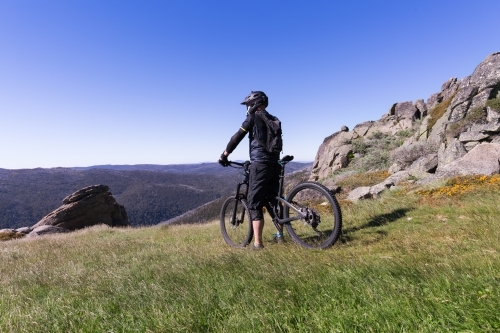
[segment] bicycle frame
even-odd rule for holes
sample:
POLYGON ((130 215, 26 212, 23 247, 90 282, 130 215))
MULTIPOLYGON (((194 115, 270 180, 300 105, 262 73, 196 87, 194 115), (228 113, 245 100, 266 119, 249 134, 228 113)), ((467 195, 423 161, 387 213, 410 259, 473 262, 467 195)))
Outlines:
MULTIPOLYGON (((281 166, 278 194, 275 198, 276 202, 273 206, 269 201, 264 205, 271 217, 275 227, 280 233, 282 230, 282 225, 297 220, 306 218, 306 214, 287 201, 283 196, 283 192, 285 172, 285 165, 293 159, 293 156, 286 155, 278 162, 281 166), (294 210, 298 215, 298 216, 287 218, 283 218, 284 205, 294 210)), ((233 162, 229 163, 243 167, 244 171, 244 177, 242 181, 238 182, 235 197, 235 199, 242 198, 247 198, 249 186, 249 171, 250 161, 243 162, 245 163, 233 162), (246 185, 246 189, 244 193, 240 192, 242 185, 246 185)), ((237 209, 234 209, 232 219, 236 222, 236 213, 237 209)), ((241 220, 244 219, 242 215, 241 220)))

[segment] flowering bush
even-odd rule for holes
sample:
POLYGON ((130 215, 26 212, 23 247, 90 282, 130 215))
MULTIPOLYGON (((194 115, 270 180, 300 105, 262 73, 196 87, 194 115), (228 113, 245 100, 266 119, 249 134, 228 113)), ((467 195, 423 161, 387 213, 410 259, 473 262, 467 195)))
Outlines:
POLYGON ((454 177, 446 182, 445 186, 438 188, 426 190, 420 190, 416 192, 418 195, 427 197, 458 196, 467 193, 484 190, 493 191, 491 190, 498 191, 500 188, 500 176, 499 174, 491 176, 479 175, 454 177))

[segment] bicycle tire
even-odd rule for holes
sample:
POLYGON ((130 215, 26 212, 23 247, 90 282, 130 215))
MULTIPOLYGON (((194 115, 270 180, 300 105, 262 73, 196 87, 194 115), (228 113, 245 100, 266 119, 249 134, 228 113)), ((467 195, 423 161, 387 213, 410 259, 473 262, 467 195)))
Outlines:
MULTIPOLYGON (((287 231, 294 242, 304 247, 312 249, 316 248, 321 249, 325 249, 333 245, 338 239, 341 233, 342 223, 342 216, 339 204, 334 195, 324 186, 315 182, 303 182, 293 187, 286 198, 287 202, 303 212, 309 212, 309 217, 285 223, 287 231)), ((288 218, 300 215, 285 204, 284 217, 288 218)))
POLYGON ((253 227, 248 208, 245 199, 230 197, 225 200, 222 206, 220 214, 220 226, 222 235, 227 244, 233 247, 244 247, 248 245, 252 239, 253 235, 253 227), (236 209, 235 219, 233 219, 233 214, 235 211, 235 207, 236 209))

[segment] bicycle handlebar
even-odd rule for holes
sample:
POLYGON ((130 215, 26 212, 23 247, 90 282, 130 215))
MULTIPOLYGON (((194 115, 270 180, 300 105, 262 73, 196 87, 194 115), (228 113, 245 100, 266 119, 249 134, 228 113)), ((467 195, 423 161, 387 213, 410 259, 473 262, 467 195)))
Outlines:
MULTIPOLYGON (((278 161, 278 163, 283 164, 285 164, 293 160, 295 156, 291 155, 285 155, 283 158, 278 161)), ((251 164, 251 162, 250 161, 246 161, 242 163, 241 162, 229 161, 229 165, 233 165, 244 166, 251 164)))
POLYGON ((250 161, 245 161, 244 163, 232 161, 228 161, 230 165, 231 165, 235 164, 233 165, 243 166, 241 167, 251 164, 250 161))

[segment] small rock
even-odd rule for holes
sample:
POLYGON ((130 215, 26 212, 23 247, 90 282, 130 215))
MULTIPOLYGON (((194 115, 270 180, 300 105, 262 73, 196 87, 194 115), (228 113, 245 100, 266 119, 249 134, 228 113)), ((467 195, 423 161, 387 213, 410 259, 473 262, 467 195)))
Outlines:
POLYGON ((347 200, 354 201, 352 202, 356 202, 359 200, 372 198, 373 195, 370 192, 371 187, 367 186, 363 186, 365 187, 359 187, 350 192, 347 198, 347 200))
POLYGON ((70 231, 69 229, 48 225, 44 225, 34 228, 27 236, 29 237, 33 237, 50 234, 66 233, 70 231))
POLYGON ((29 234, 32 230, 30 227, 22 227, 15 230, 15 231, 19 233, 25 234, 29 234))

